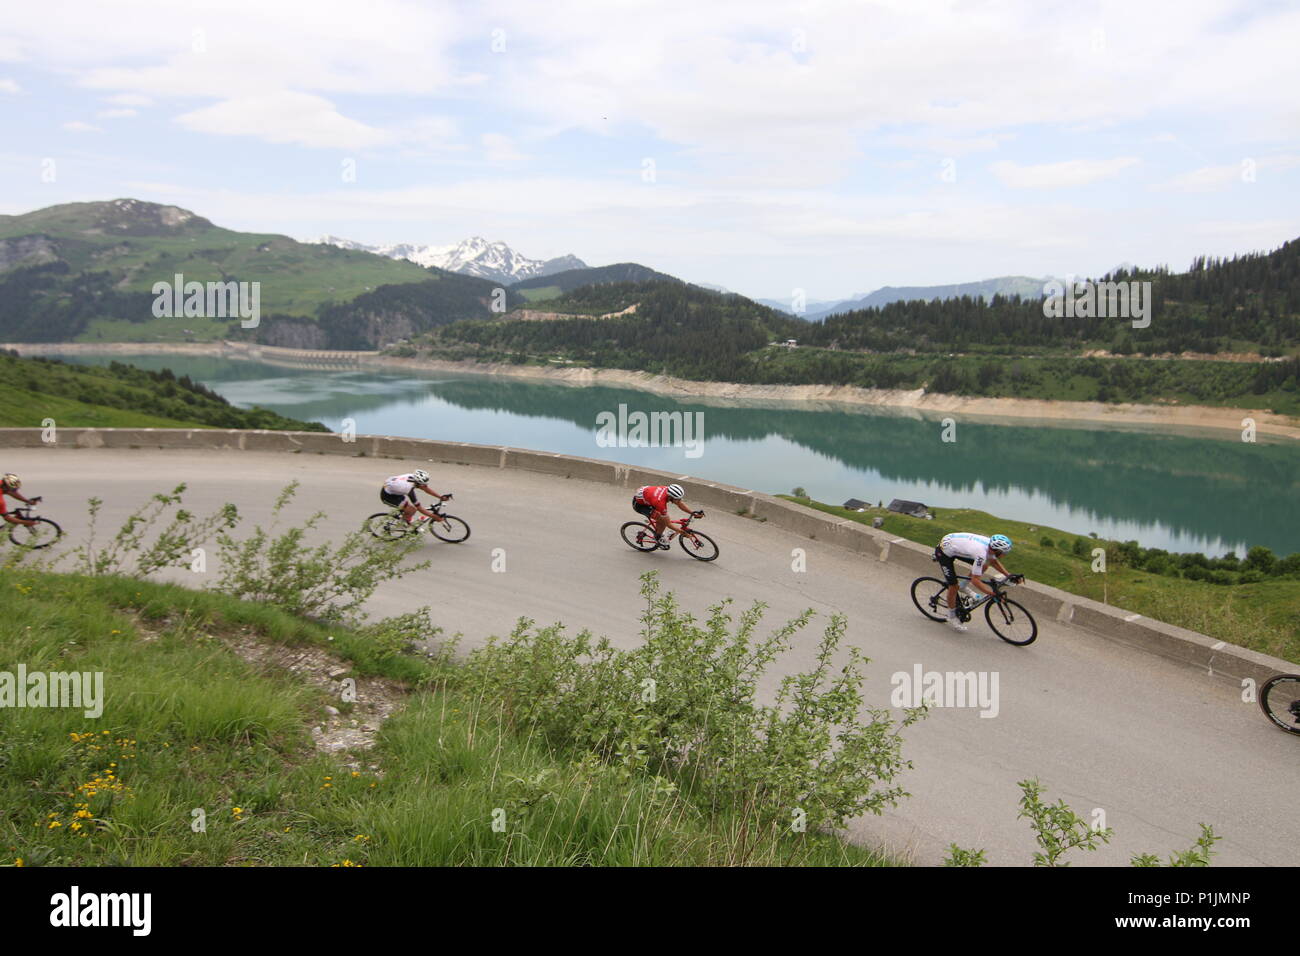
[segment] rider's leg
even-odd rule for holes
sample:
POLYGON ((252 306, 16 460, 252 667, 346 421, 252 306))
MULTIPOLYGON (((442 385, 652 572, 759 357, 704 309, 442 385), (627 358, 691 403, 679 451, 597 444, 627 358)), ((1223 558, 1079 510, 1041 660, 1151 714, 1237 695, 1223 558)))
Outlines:
POLYGON ((415 511, 414 507, 408 499, 401 506, 401 510, 405 520, 408 524, 412 522, 415 511))

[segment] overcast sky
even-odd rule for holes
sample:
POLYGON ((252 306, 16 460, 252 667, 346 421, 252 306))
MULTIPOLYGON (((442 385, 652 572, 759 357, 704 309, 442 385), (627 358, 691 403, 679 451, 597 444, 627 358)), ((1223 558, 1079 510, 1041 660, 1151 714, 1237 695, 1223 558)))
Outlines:
POLYGON ((326 232, 367 242, 451 243, 473 235, 500 240, 536 259, 572 253, 595 265, 629 260, 757 297, 833 299, 885 285, 938 284, 1009 274, 1098 274, 1123 261, 1185 268, 1193 256, 1268 249, 1300 234, 1300 7, 1293 3, 1180 0, 1176 2, 813 2, 618 0, 450 3, 336 0, 63 0, 10 3, 0 19, 0 212, 17 213, 61 202, 131 197, 184 206, 226 227, 310 238, 326 232))

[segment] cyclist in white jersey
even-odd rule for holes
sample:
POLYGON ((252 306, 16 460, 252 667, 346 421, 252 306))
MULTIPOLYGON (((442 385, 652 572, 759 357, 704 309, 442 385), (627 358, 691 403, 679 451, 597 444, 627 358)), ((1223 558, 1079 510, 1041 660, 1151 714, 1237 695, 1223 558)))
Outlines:
POLYGON ((437 520, 437 515, 420 504, 415 494, 417 489, 425 492, 440 501, 445 501, 449 496, 440 495, 428 486, 430 476, 426 471, 419 469, 411 473, 389 477, 381 487, 380 498, 388 506, 400 509, 406 521, 411 524, 417 511, 430 519, 437 520))
POLYGON ((947 584, 948 624, 958 631, 967 631, 966 627, 957 616, 958 596, 958 585, 954 561, 960 560, 971 564, 970 584, 973 589, 989 595, 995 593, 980 579, 987 565, 1012 579, 1024 580, 1022 575, 1011 575, 999 560, 999 556, 1010 552, 1013 543, 1006 535, 998 534, 988 537, 972 533, 959 532, 945 535, 935 550, 935 557, 943 570, 944 579, 947 584))

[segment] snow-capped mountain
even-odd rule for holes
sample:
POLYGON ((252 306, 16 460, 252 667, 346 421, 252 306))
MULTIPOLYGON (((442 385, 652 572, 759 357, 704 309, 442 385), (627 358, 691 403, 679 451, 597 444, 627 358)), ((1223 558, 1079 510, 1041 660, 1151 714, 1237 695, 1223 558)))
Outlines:
POLYGON ((403 243, 373 246, 330 235, 324 235, 315 241, 346 249, 369 252, 393 258, 404 258, 424 267, 434 267, 508 284, 529 278, 548 275, 566 270, 588 268, 583 261, 571 255, 545 260, 530 259, 515 252, 504 242, 490 242, 480 237, 474 237, 449 246, 438 246, 403 243))

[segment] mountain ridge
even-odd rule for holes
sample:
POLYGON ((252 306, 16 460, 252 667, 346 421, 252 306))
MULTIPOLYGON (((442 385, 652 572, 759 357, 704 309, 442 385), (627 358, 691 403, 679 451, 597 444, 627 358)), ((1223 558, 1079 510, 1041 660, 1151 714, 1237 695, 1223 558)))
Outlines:
POLYGON ((443 246, 402 242, 376 245, 370 245, 330 234, 324 234, 312 242, 351 250, 368 252, 394 259, 405 259, 423 267, 431 267, 508 284, 570 270, 588 268, 585 262, 571 254, 544 260, 532 259, 517 252, 503 241, 490 241, 479 236, 474 236, 451 245, 443 246))

